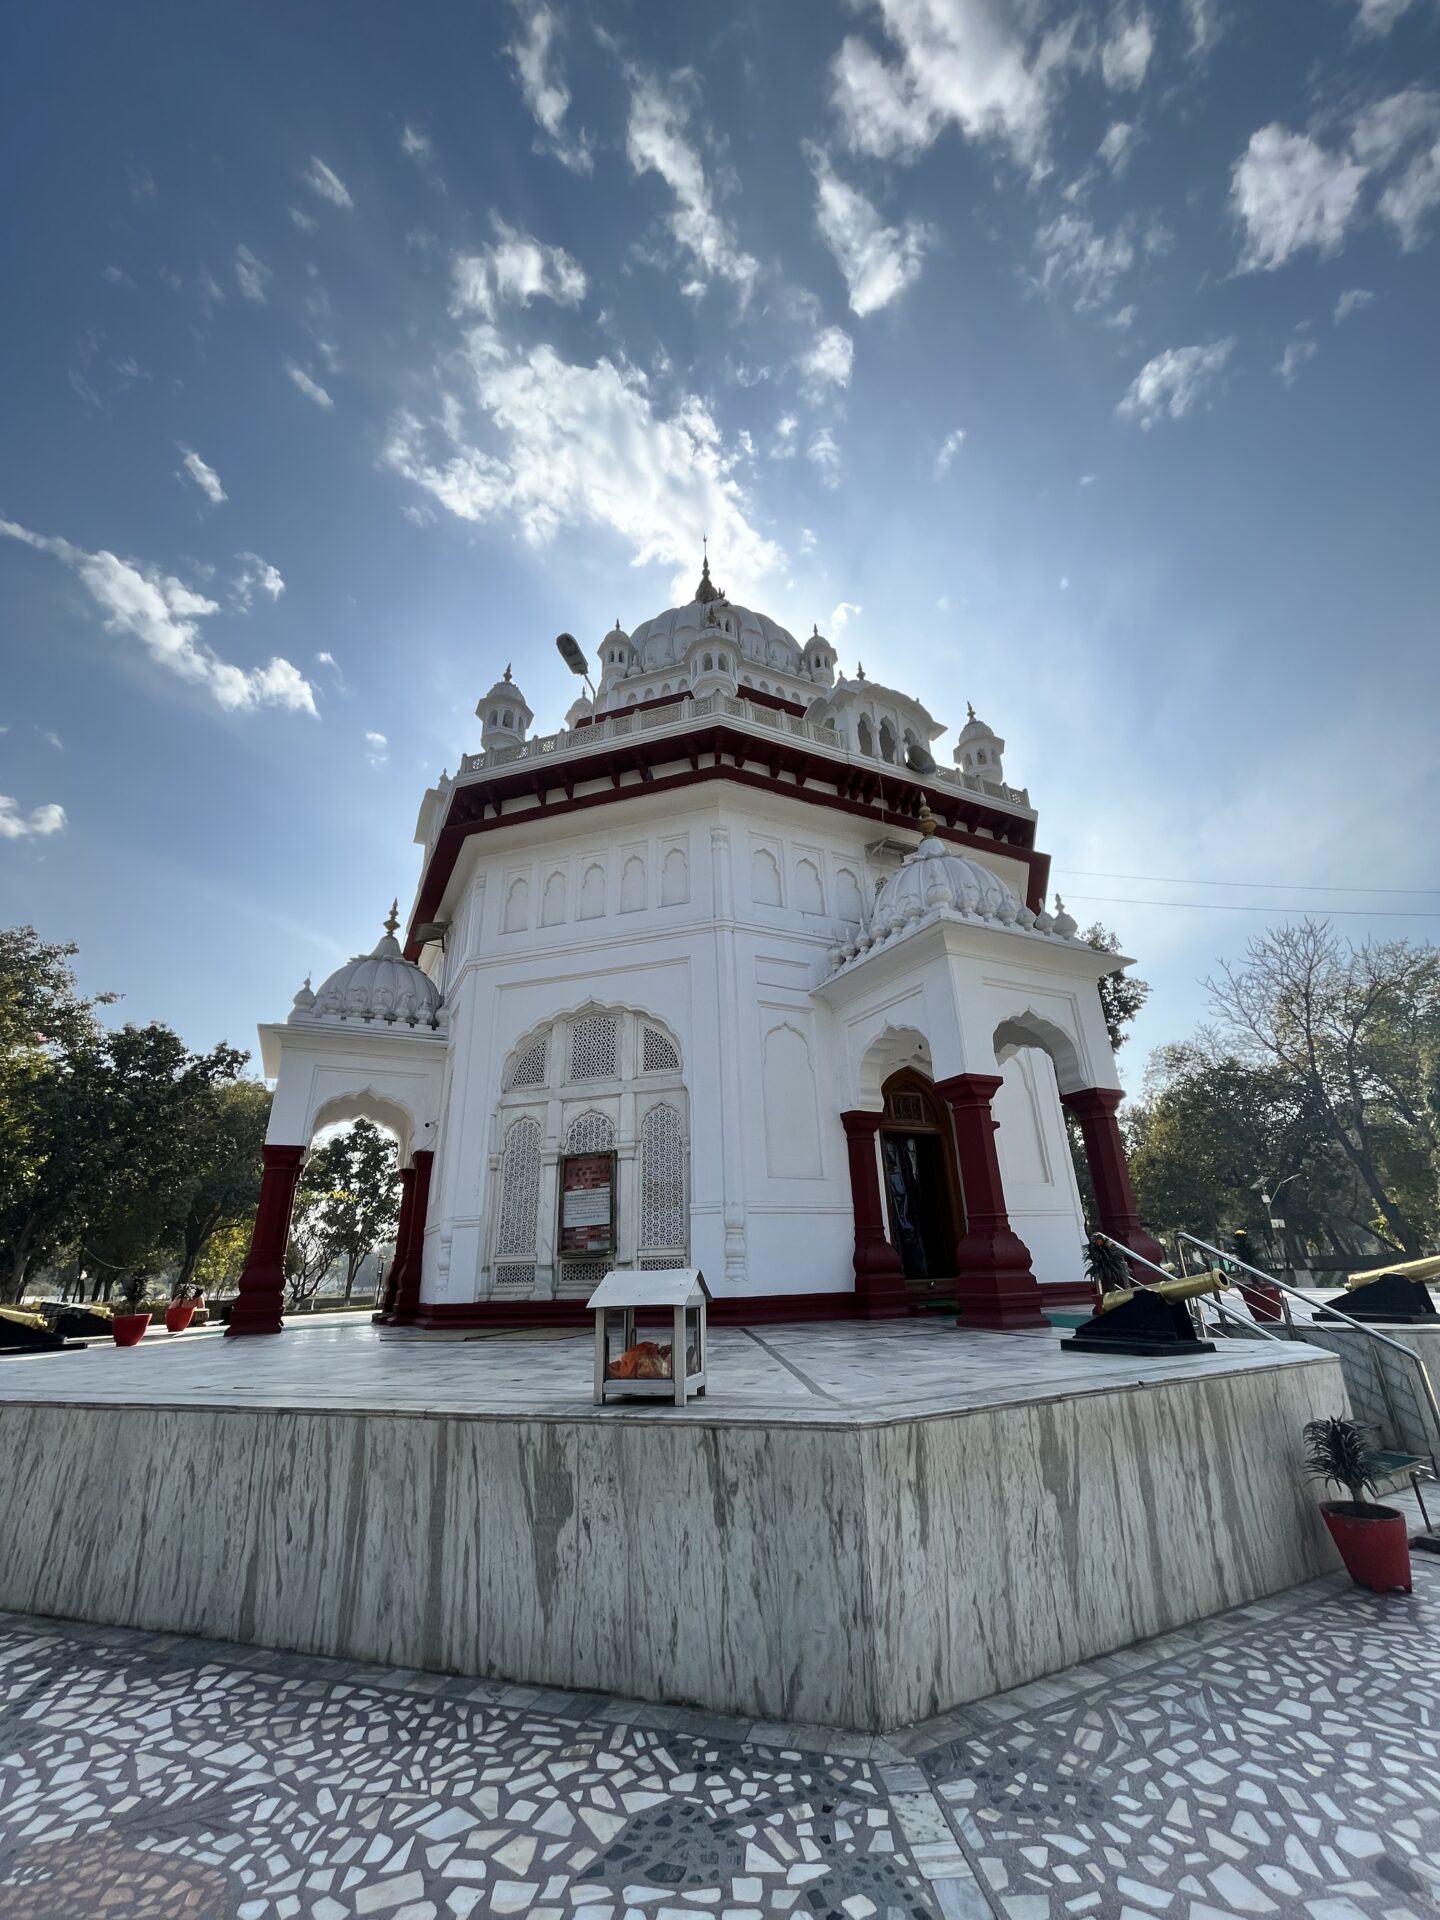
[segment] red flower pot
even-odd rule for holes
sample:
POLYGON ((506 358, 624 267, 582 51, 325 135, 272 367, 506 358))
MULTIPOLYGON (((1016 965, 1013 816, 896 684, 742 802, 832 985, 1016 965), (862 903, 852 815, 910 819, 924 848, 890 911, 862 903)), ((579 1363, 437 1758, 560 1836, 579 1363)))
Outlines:
POLYGON ((169 1302, 165 1311, 165 1323, 168 1331, 172 1333, 182 1332, 190 1326, 197 1307, 193 1301, 176 1301, 169 1302))
POLYGON ((1256 1322, 1280 1321, 1283 1317, 1282 1295, 1277 1287, 1258 1282, 1247 1281, 1240 1283, 1240 1291, 1256 1322))
POLYGON ((151 1320, 150 1312, 130 1314, 115 1314, 112 1319, 113 1338, 116 1346, 132 1346, 140 1342, 151 1320))
POLYGON ((1413 1591, 1406 1518, 1399 1510, 1369 1503, 1334 1502, 1321 1504, 1321 1513, 1354 1583, 1375 1591, 1413 1591))

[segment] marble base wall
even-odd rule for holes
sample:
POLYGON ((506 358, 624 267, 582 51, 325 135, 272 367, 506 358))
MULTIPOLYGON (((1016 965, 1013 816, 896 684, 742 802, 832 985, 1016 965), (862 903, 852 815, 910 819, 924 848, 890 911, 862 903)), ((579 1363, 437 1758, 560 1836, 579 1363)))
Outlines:
POLYGON ((868 1427, 56 1406, 9 1404, 0 1415, 0 1607, 399 1664, 680 1702, 753 1716, 882 1730, 916 1720, 1310 1577, 1335 1564, 1298 1464, 1302 1423, 1344 1402, 1337 1362, 1312 1363, 868 1427))

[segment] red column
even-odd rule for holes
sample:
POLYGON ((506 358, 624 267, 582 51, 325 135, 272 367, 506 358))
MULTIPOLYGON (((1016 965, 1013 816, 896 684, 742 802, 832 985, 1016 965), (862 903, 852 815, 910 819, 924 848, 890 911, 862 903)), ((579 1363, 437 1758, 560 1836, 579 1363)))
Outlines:
POLYGON ((294 1196, 305 1154, 303 1146, 265 1145, 262 1150, 264 1172, 251 1243, 226 1336, 279 1333, 282 1329, 286 1281, 284 1267, 294 1196))
POLYGON ((908 1312, 908 1302, 901 1259, 885 1235, 883 1201, 876 1165, 876 1136, 883 1120, 883 1112, 854 1110, 840 1114, 846 1132, 855 1226, 854 1273, 857 1310, 863 1317, 890 1317, 908 1312))
POLYGON ((1140 1255, 1158 1264, 1164 1259, 1164 1249, 1144 1228, 1139 1219, 1116 1114, 1124 1095, 1117 1089, 1090 1088, 1061 1095, 1063 1104, 1079 1121, 1099 1217, 1099 1229, 1140 1255))
POLYGON ((411 1166, 401 1169, 399 1174, 402 1190, 392 1265, 387 1273, 375 1316, 376 1320, 387 1322, 393 1319, 400 1278, 408 1251, 414 1200, 415 1168, 411 1166))
POLYGON ((1049 1323, 1041 1310, 1041 1291, 1032 1271, 1029 1251, 1010 1226, 995 1141, 996 1125, 990 1104, 1002 1081, 998 1075, 963 1074, 935 1084, 951 1111, 966 1215, 966 1229, 957 1246, 957 1288, 962 1328, 995 1330, 1048 1329, 1049 1323))
POLYGON ((410 1217, 403 1257, 397 1244, 394 1302, 390 1318, 397 1324, 409 1324, 419 1313, 422 1260, 433 1152, 428 1150, 417 1150, 412 1157, 413 1182, 410 1188, 410 1217))

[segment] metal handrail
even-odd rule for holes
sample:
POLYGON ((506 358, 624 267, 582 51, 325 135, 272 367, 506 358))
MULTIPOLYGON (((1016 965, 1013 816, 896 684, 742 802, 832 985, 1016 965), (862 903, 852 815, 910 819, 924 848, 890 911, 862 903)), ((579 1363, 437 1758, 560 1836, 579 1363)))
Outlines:
MULTIPOLYGON (((1435 1432, 1440 1435, 1440 1403, 1426 1363, 1418 1353, 1372 1326, 1351 1318, 1326 1301, 1324 1308, 1326 1315, 1361 1333, 1368 1338, 1399 1353, 1416 1368, 1430 1410, 1435 1432)), ((1177 1233, 1177 1240, 1188 1242, 1221 1261, 1240 1268, 1263 1283, 1302 1300, 1306 1298, 1304 1291, 1183 1230, 1177 1233)), ((1378 1369, 1378 1377, 1396 1432, 1400 1429, 1383 1366, 1378 1369)), ((1140 1257, 1131 1253, 1132 1260, 1140 1257)))
MULTIPOLYGON (((1158 1275, 1163 1280, 1169 1281, 1177 1277, 1146 1257, 1135 1252, 1123 1243, 1102 1232, 1097 1232, 1091 1235, 1093 1240, 1113 1246, 1125 1255, 1127 1260, 1144 1267, 1158 1275)), ((1286 1344, 1280 1336, 1226 1307, 1216 1299, 1208 1302, 1188 1302, 1189 1306, 1199 1305, 1203 1316, 1204 1307, 1208 1305, 1227 1318, 1247 1327, 1252 1327, 1264 1337, 1280 1344, 1286 1344)))

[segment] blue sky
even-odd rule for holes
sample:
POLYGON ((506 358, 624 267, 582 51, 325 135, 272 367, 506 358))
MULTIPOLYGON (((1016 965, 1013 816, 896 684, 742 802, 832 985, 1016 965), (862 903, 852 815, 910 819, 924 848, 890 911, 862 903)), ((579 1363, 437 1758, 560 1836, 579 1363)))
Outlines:
POLYGON ((392 894, 414 888, 413 822, 424 785, 479 743, 473 704, 509 661, 545 729, 573 696, 552 636, 634 626, 694 584, 701 534, 732 597, 837 641, 845 665, 915 692, 953 728, 969 700, 1008 739, 1007 775, 1030 788, 1066 903, 1117 928, 1155 990, 1125 1066, 1196 1022, 1204 973, 1287 907, 1340 910, 1347 933, 1433 937, 1440 920, 1436 754, 1437 293, 1440 289, 1440 18, 1433 0, 1197 0, 1073 7, 1049 0, 808 0, 717 9, 652 5, 151 5, 70 4, 11 12, 0 93, 12 188, 2 201, 4 430, 0 437, 0 913, 79 941, 84 982, 122 991, 121 1017, 171 1019, 192 1043, 252 1042, 255 1020, 283 1016, 301 976, 369 945, 392 894))

